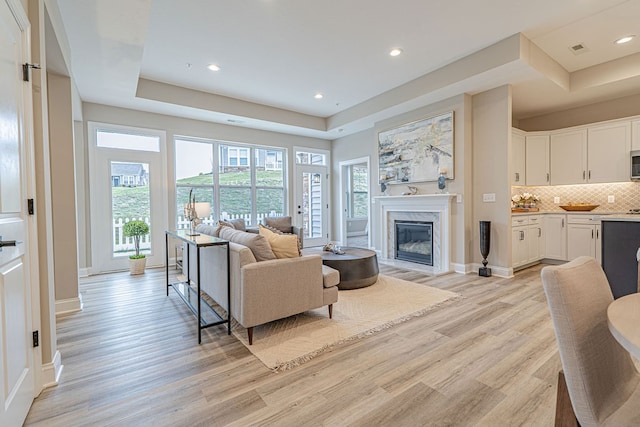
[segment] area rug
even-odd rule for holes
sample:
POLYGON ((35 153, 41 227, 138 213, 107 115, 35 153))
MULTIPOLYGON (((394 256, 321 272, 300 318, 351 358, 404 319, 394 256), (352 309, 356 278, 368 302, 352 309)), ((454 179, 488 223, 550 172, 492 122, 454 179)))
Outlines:
POLYGON ((444 302, 459 298, 459 294, 387 276, 381 274, 374 285, 360 289, 340 291, 338 300, 333 309, 333 319, 328 319, 328 308, 324 307, 255 327, 253 345, 248 344, 246 329, 236 325, 233 333, 252 353, 268 367, 275 371, 281 371, 293 368, 340 344, 367 336, 426 313, 444 302))

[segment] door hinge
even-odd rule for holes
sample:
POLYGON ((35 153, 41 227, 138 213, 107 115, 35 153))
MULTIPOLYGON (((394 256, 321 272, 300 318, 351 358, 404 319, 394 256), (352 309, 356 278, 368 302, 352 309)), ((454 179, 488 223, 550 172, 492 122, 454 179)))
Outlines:
POLYGON ((28 82, 29 80, 29 69, 41 69, 41 67, 37 64, 32 64, 26 63, 22 65, 23 69, 23 81, 28 82))
POLYGON ((33 346, 34 348, 39 346, 39 331, 37 330, 35 331, 33 331, 33 346))
POLYGON ((28 214, 30 215, 34 215, 34 199, 29 199, 27 200, 28 204, 28 214))

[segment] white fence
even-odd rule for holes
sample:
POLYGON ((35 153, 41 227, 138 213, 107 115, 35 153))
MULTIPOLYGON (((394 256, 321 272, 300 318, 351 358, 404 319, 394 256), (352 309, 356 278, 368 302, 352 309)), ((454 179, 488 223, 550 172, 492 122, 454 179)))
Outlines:
MULTIPOLYGON (((123 226, 128 222, 134 220, 140 220, 146 222, 151 228, 149 218, 119 218, 114 219, 112 236, 113 240, 113 252, 133 252, 135 250, 134 239, 123 235, 123 226)), ((251 214, 230 214, 226 212, 222 212, 221 219, 244 219, 246 224, 251 224, 251 214)), ((141 252, 147 252, 151 249, 150 234, 141 237, 140 242, 140 248, 141 252)), ((177 230, 188 229, 191 222, 182 216, 178 216, 176 227, 177 230)), ((257 222, 261 223, 264 217, 273 216, 281 216, 284 214, 272 211, 268 213, 261 213, 257 214, 257 222)), ((217 220, 210 216, 202 219, 202 222, 209 225, 215 225, 217 220)))

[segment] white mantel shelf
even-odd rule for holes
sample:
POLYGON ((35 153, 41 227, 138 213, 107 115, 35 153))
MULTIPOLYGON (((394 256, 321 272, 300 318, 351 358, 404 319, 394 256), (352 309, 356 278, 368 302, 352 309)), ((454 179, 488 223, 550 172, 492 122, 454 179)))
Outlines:
POLYGON ((439 236, 438 248, 436 249, 434 241, 434 263, 431 273, 440 274, 452 271, 450 264, 451 238, 451 221, 452 199, 458 195, 454 193, 437 193, 433 194, 387 196, 374 197, 374 203, 378 204, 379 217, 382 225, 383 247, 381 255, 383 259, 394 259, 393 248, 395 242, 390 242, 391 230, 390 221, 399 216, 413 216, 423 214, 429 215, 434 218, 434 237, 439 236))

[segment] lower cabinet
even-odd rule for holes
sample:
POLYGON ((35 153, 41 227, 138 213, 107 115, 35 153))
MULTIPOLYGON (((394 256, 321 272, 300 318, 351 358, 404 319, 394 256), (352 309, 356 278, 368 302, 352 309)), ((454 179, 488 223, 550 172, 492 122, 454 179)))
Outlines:
POLYGON ((566 214, 552 214, 544 216, 544 225, 546 233, 545 244, 545 252, 544 257, 546 258, 563 261, 567 261, 567 233, 566 214))
POLYGON ((545 256, 545 248, 544 227, 540 216, 517 216, 512 219, 512 267, 515 268, 538 261, 545 256))
POLYGON ((568 260, 572 260, 580 256, 590 256, 595 258, 601 263, 601 256, 600 221, 595 221, 584 217, 568 215, 567 218, 568 225, 567 240, 567 250, 568 260))

